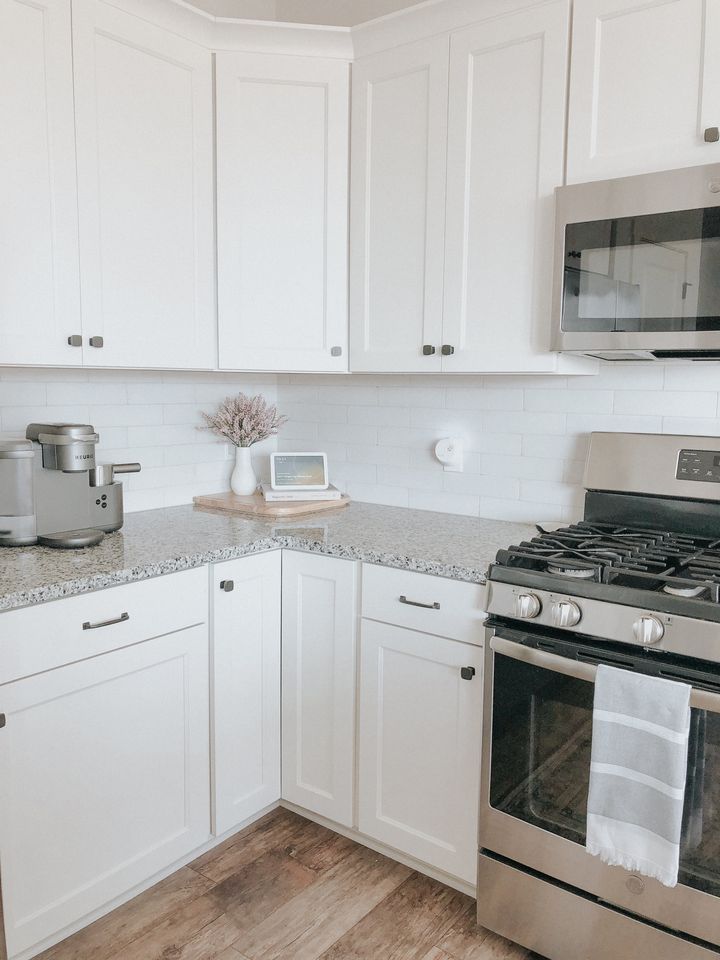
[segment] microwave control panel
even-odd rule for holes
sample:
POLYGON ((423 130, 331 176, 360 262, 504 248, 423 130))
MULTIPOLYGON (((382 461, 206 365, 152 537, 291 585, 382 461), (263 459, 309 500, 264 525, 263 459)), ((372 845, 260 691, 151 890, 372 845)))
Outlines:
POLYGON ((714 482, 720 483, 720 451, 682 449, 679 454, 676 475, 676 479, 695 481, 714 482))

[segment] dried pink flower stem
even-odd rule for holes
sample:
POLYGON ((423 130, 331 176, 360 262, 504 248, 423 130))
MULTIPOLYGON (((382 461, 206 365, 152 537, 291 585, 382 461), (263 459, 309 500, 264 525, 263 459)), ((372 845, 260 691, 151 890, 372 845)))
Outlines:
POLYGON ((279 414, 275 405, 268 403, 262 395, 248 396, 242 392, 235 396, 227 397, 218 407, 214 414, 202 413, 208 429, 239 447, 247 447, 277 434, 280 428, 288 418, 279 414))

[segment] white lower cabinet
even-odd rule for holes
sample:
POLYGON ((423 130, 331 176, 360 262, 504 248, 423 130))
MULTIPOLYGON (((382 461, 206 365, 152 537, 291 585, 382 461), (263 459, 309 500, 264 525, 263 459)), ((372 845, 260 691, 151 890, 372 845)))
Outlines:
POLYGON ((208 840, 210 828, 208 766, 208 635, 205 623, 0 685, 0 708, 6 717, 6 727, 0 731, 0 848, 7 947, 11 957, 56 934, 169 866, 208 840))
POLYGON ((211 591, 213 615, 213 650, 212 667, 213 689, 213 730, 214 834, 221 835, 280 798, 281 551, 277 550, 214 565, 211 576, 211 591))
POLYGON ((474 883, 476 875, 478 806, 482 709, 482 647, 373 621, 362 620, 361 639, 359 758, 359 829, 364 834, 464 881, 474 883))
POLYGON ((353 824, 357 595, 358 565, 352 561, 284 550, 282 595, 283 623, 282 798, 346 826, 353 824))

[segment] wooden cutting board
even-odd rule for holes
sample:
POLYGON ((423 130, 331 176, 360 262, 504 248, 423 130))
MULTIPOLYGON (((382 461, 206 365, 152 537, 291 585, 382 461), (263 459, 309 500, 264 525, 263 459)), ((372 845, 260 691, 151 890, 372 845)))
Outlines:
POLYGON ((240 496, 228 491, 223 493, 197 496, 193 498, 194 505, 204 509, 217 510, 247 516, 272 519, 281 518, 293 518, 343 508, 350 502, 350 498, 344 494, 340 500, 316 501, 298 501, 275 503, 267 503, 262 494, 258 492, 249 496, 240 496))

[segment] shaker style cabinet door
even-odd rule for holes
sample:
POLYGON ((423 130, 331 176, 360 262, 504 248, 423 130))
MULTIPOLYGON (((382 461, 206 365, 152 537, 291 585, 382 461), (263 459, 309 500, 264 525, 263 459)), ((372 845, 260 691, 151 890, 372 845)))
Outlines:
POLYGON ((358 60, 353 66, 350 319, 352 371, 402 372, 439 371, 442 334, 443 245, 444 237, 448 77, 448 38, 440 37, 406 45, 358 60))
POLYGON ((468 883, 475 883, 482 712, 482 647, 363 619, 361 635, 359 766, 359 831, 468 883))
POLYGON ((0 364, 45 364, 78 365, 82 362, 82 348, 68 344, 68 337, 81 335, 73 94, 70 0, 0 0, 0 128, 3 143, 0 154, 0 364))
POLYGON ((8 951, 11 957, 60 932, 180 859, 210 838, 207 626, 202 624, 0 686, 0 707, 8 722, 0 732, 0 834, 4 914, 8 951))
POLYGON ((222 369, 343 372, 347 370, 347 247, 349 64, 325 59, 220 52, 216 56, 219 360, 222 369))
POLYGON ((212 568, 211 589, 213 616, 213 657, 214 833, 219 836, 280 798, 281 571, 281 552, 276 550, 218 564, 212 568))
POLYGON ((570 94, 567 181, 573 183, 720 161, 720 139, 715 139, 720 122, 720 0, 578 0, 574 6, 570 94))
POLYGON ((283 550, 282 601, 283 631, 282 682, 282 798, 346 826, 353 825, 355 738, 356 631, 358 565, 352 561, 283 550))
POLYGON ((214 280, 212 67, 210 51, 100 0, 73 0, 73 22, 82 299, 86 365, 174 368, 208 368, 216 365, 214 280))
POLYGON ((444 329, 445 354, 442 358, 443 372, 487 372, 554 371, 558 365, 558 356, 550 352, 553 251, 554 189, 563 182, 568 25, 569 10, 565 0, 560 0, 458 31, 451 36, 444 329))

